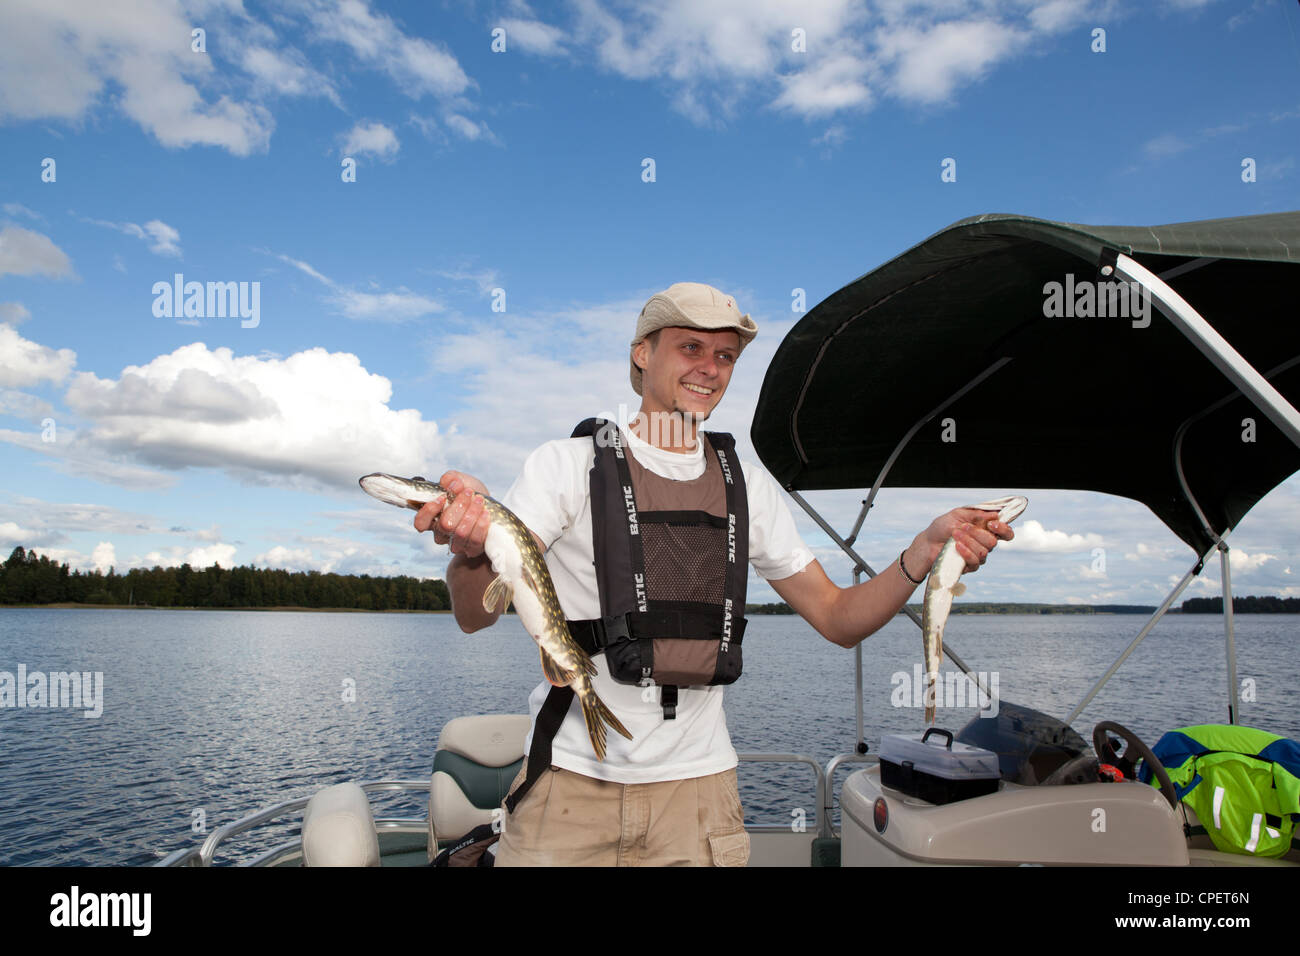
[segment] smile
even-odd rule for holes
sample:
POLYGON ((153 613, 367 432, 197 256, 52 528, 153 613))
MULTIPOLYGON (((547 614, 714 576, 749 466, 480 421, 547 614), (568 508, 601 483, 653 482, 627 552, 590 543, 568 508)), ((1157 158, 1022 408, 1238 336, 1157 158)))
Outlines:
POLYGON ((682 383, 683 387, 692 392, 705 396, 711 395, 714 390, 713 389, 688 383, 682 383))

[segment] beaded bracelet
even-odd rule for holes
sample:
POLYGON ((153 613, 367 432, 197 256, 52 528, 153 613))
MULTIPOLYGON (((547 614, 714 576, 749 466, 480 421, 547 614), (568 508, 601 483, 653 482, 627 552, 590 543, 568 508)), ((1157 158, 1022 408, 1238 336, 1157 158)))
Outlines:
POLYGON ((922 582, 922 580, 913 579, 907 571, 903 562, 903 556, 905 552, 901 552, 898 561, 898 565, 901 573, 913 586, 919 586, 922 582))

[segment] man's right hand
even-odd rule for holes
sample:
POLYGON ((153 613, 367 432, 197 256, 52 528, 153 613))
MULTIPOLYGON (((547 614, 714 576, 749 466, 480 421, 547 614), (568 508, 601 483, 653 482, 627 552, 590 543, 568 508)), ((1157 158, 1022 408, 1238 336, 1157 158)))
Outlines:
POLYGON ((455 471, 447 471, 437 482, 450 493, 453 499, 449 505, 443 497, 425 505, 415 515, 414 526, 418 532, 433 530, 437 544, 449 544, 453 554, 472 559, 482 555, 491 519, 485 507, 484 499, 489 493, 485 485, 474 477, 455 471))

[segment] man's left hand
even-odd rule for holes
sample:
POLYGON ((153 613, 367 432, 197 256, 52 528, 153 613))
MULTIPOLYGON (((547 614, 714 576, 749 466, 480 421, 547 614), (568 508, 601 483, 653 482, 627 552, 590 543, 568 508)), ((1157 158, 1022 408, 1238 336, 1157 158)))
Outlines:
POLYGON ((949 537, 954 538, 956 549, 966 563, 965 572, 977 571, 999 540, 1010 540, 1015 536, 1009 525, 996 519, 997 512, 968 508, 957 508, 935 519, 922 535, 936 557, 949 537))

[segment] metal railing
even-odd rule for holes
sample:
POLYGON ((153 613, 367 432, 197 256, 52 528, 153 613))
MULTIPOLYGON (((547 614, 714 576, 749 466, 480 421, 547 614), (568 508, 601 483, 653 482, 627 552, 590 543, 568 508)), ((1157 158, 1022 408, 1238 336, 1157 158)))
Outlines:
MULTIPOLYGON (((206 838, 200 847, 178 850, 158 862, 155 866, 212 866, 218 846, 231 837, 273 820, 287 813, 305 808, 311 797, 307 797, 283 802, 246 816, 216 829, 206 838)), ((384 780, 361 783, 361 788, 367 795, 378 792, 429 792, 430 780, 384 780)), ((376 830, 425 825, 425 821, 407 818, 383 818, 375 821, 376 830)), ((265 853, 250 865, 279 853, 287 847, 300 848, 300 839, 265 853)))

